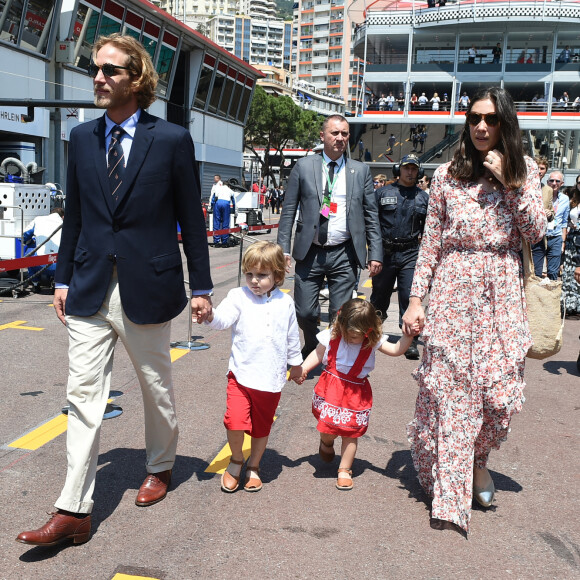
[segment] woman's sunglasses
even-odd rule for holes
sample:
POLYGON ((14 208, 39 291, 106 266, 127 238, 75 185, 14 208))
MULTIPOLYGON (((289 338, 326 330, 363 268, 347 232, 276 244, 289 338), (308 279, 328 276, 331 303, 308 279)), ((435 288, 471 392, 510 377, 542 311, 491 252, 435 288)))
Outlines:
POLYGON ((499 116, 495 113, 483 114, 473 113, 467 113, 466 118, 468 125, 476 126, 480 124, 483 119, 487 125, 491 127, 496 127, 499 123, 499 116))
POLYGON ((128 67, 121 66, 108 63, 99 66, 93 63, 88 65, 87 71, 90 77, 94 79, 98 74, 100 69, 105 77, 112 77, 118 74, 117 69, 132 70, 128 67))

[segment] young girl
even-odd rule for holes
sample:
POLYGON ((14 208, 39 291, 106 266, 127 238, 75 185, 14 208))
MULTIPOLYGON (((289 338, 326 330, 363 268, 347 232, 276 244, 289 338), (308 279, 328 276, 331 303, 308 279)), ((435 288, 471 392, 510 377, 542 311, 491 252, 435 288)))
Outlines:
MULTIPOLYGON (((217 331, 232 327, 232 348, 229 364, 227 392, 227 408, 224 418, 228 441, 232 454, 230 462, 221 479, 221 489, 229 493, 238 490, 244 459, 242 448, 245 432, 252 436, 251 453, 246 468, 245 491, 256 492, 262 489, 259 464, 266 447, 275 412, 286 380, 287 364, 299 366, 302 361, 299 336, 293 299, 276 287, 284 281, 286 261, 281 247, 274 243, 261 241, 250 246, 244 255, 242 262, 242 270, 246 277, 246 288, 234 288, 208 318, 206 324, 217 331)), ((291 370, 292 377, 301 375, 300 366, 291 370)))
POLYGON ((318 422, 317 428, 320 433, 319 454, 323 461, 330 463, 335 458, 334 441, 338 436, 342 437, 341 458, 336 486, 340 490, 351 490, 353 486, 351 468, 356 454, 358 439, 366 432, 372 405, 372 392, 367 376, 375 367, 375 351, 394 356, 401 356, 412 343, 412 335, 405 335, 395 344, 387 342, 382 332, 382 323, 373 306, 365 300, 351 299, 342 306, 332 327, 321 332, 317 336, 320 344, 306 359, 302 366, 302 375, 295 381, 301 384, 312 369, 322 363, 327 365, 314 389, 312 411, 318 422))

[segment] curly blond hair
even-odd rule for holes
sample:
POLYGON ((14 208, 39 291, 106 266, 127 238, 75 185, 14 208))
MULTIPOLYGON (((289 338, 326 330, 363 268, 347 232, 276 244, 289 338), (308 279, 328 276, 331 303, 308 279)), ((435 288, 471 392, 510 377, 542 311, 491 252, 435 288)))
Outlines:
POLYGON ((130 68, 129 72, 133 78, 132 82, 133 87, 137 89, 136 94, 139 106, 144 109, 148 108, 156 99, 156 90, 158 79, 158 75, 154 67, 150 56, 142 44, 133 37, 128 35, 123 35, 119 33, 114 33, 108 36, 102 36, 97 39, 93 47, 92 54, 92 60, 94 61, 100 49, 109 44, 122 51, 128 56, 125 65, 130 68))
POLYGON ((273 242, 263 241, 258 241, 251 245, 246 251, 242 259, 242 271, 245 275, 249 270, 256 268, 272 271, 276 286, 280 285, 284 282, 286 270, 286 261, 282 247, 273 242))
POLYGON ((346 338, 350 333, 368 337, 367 348, 372 348, 378 343, 382 335, 382 322, 374 307, 367 301, 363 299, 355 298, 349 300, 343 304, 338 313, 332 328, 331 334, 332 338, 346 338))

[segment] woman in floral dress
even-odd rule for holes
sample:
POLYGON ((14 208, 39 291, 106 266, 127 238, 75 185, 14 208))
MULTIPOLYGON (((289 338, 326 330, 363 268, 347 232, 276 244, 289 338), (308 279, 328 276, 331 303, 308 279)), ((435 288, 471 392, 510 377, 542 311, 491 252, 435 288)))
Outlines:
POLYGON ((568 316, 576 316, 580 314, 580 285, 576 281, 574 275, 576 265, 575 256, 580 248, 580 224, 579 220, 580 208, 580 174, 576 178, 576 185, 568 190, 568 194, 570 198, 570 213, 568 225, 568 231, 565 243, 564 258, 562 270, 562 306, 568 316))
POLYGON ((537 165, 525 156, 513 100, 503 88, 492 87, 479 93, 471 100, 466 113, 466 122, 453 160, 437 169, 431 182, 429 206, 424 235, 412 283, 410 305, 403 318, 403 329, 408 332, 417 321, 423 329, 424 349, 421 363, 414 375, 420 386, 414 417, 408 428, 414 463, 423 488, 432 498, 432 527, 439 529, 459 527, 468 532, 473 497, 487 508, 491 504, 495 490, 486 465, 490 449, 498 447, 506 437, 512 415, 520 410, 524 399, 524 360, 532 341, 528 326, 520 257, 521 235, 532 244, 543 238, 546 224, 537 165), (426 320, 421 302, 429 291, 429 308, 426 320))

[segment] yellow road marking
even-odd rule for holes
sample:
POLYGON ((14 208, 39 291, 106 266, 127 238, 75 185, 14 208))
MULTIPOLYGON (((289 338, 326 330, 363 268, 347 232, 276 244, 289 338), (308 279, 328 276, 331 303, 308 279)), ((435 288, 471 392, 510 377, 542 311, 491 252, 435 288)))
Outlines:
MULTIPOLYGON (((229 463, 231 456, 231 451, 228 443, 220 450, 220 451, 205 470, 206 473, 212 473, 223 474, 229 463)), ((244 460, 248 459, 251 453, 251 437, 245 433, 242 449, 244 460)), ((274 421, 278 418, 274 417, 274 421)))
POLYGON ((171 348, 170 351, 171 361, 172 363, 189 353, 190 352, 192 352, 188 349, 171 348))
POLYGON ((114 580, 158 580, 158 579, 151 577, 147 577, 124 574, 118 573, 111 579, 114 580))
MULTIPOLYGON (((29 450, 35 450, 39 448, 50 441, 63 433, 67 430, 67 415, 61 414, 8 445, 10 447, 29 450)), ((191 351, 184 349, 171 349, 170 351, 172 363, 191 351)), ((112 403, 115 399, 110 397, 107 402, 112 403)), ((25 321, 15 321, 19 323, 25 321)), ((4 327, 0 326, 0 330, 4 327)))
POLYGON ((290 291, 290 289, 281 289, 281 291, 285 293, 289 293, 290 291))
POLYGON ((41 331, 45 329, 43 328, 37 327, 21 326, 28 321, 22 321, 18 320, 20 321, 16 321, 6 324, 0 325, 0 330, 3 330, 11 328, 25 330, 37 331, 41 331))
POLYGON ((65 432, 67 428, 67 415, 61 414, 24 436, 9 444, 9 447, 31 450, 35 450, 65 432))
POLYGON ((370 278, 366 280, 363 285, 364 288, 368 288, 372 287, 372 278, 371 280, 370 278))

